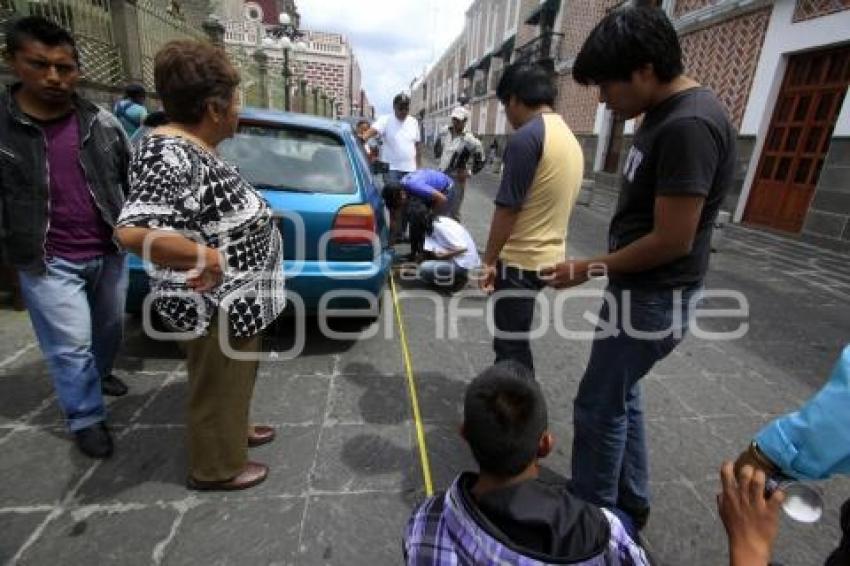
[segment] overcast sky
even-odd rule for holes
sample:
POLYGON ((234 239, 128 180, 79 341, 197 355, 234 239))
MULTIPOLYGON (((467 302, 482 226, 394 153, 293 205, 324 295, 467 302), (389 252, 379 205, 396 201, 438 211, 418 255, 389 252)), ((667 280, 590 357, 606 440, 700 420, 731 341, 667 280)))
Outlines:
POLYGON ((296 0, 303 27, 314 30, 342 33, 347 36, 353 47, 361 67, 365 89, 378 114, 390 112, 393 95, 408 89, 411 81, 420 74, 427 65, 435 61, 463 30, 465 13, 472 0, 296 0))

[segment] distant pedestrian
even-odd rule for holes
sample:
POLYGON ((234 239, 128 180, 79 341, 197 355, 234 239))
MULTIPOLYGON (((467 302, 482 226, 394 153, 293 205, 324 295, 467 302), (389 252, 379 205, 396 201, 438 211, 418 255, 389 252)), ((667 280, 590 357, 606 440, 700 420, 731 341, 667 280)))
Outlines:
POLYGON ((489 147, 488 158, 488 162, 492 163, 496 161, 497 157, 498 157, 499 145, 496 139, 493 139, 489 147))
POLYGON ((736 134, 723 105, 711 91, 683 74, 682 52, 675 28, 661 9, 627 7, 610 12, 593 30, 576 58, 572 73, 578 83, 598 85, 601 101, 625 120, 644 115, 625 162, 618 208, 611 222, 607 256, 565 261, 545 274, 550 284, 561 289, 584 283, 595 270, 608 275, 607 298, 600 311, 601 329, 617 328, 596 339, 574 403, 574 440, 572 454, 572 479, 577 494, 593 503, 626 509, 640 527, 647 523, 650 508, 649 471, 640 381, 656 363, 666 357, 681 342, 700 294, 709 263, 712 226, 734 179, 736 167, 736 134))
POLYGON ((378 157, 378 151, 373 139, 364 139, 366 133, 370 128, 370 122, 364 118, 359 120, 356 125, 356 132, 360 139, 361 146, 365 153, 368 161, 370 165, 376 161, 378 157))
POLYGON ((403 176, 420 168, 421 164, 420 129, 419 122, 409 114, 411 98, 402 92, 393 98, 393 114, 380 116, 361 137, 365 141, 380 135, 382 140, 380 160, 388 164, 389 172, 384 176, 385 186, 385 201, 390 204, 391 222, 391 239, 398 242, 404 231, 404 214, 405 202, 401 190, 400 181, 403 176))
POLYGON ((16 81, 0 97, 0 139, 2 143, 0 165, 0 244, 19 273, 22 293, 55 387, 57 399, 80 451, 92 458, 106 458, 114 451, 102 395, 125 395, 128 387, 111 372, 121 343, 127 276, 124 256, 112 234, 127 190, 127 173, 130 151, 126 135, 113 116, 75 93, 80 77, 79 55, 73 37, 65 30, 42 17, 26 17, 15 21, 7 28, 5 56, 16 81))
POLYGON ((545 286, 539 275, 540 270, 563 261, 566 257, 566 241, 567 225, 580 189, 583 173, 583 155, 578 141, 561 117, 553 108, 557 94, 553 74, 543 67, 519 64, 508 67, 498 85, 497 95, 504 107, 507 119, 515 130, 507 144, 504 160, 505 167, 497 197, 484 259, 484 276, 480 283, 483 290, 492 294, 496 333, 494 347, 496 361, 513 360, 526 366, 533 375, 534 367, 529 337, 534 315, 537 293, 545 286))
POLYGON ((141 84, 129 84, 125 89, 124 97, 116 102, 113 108, 113 112, 125 130, 128 136, 133 136, 137 130, 141 128, 148 113, 145 106, 146 96, 146 90, 141 84))
POLYGON ((130 140, 131 144, 135 150, 141 143, 147 135, 157 128, 168 124, 169 120, 166 113, 163 111, 154 111, 146 116, 141 127, 131 136, 130 140))
POLYGON ((460 212, 465 193, 466 182, 470 175, 478 172, 483 168, 485 159, 481 142, 467 129, 468 117, 468 112, 463 106, 458 106, 451 112, 451 124, 442 135, 440 139, 441 154, 440 159, 440 170, 453 178, 456 195, 449 215, 456 220, 460 220, 460 212))
POLYGON ((276 320, 284 306, 281 237, 265 199, 230 165, 224 162, 215 150, 219 143, 235 134, 238 123, 238 73, 222 50, 201 41, 172 41, 156 53, 154 73, 157 88, 171 122, 144 139, 133 158, 130 173, 131 190, 120 218, 118 236, 126 247, 156 265, 152 279, 153 307, 167 326, 192 337, 182 343, 187 355, 188 381, 188 441, 189 463, 188 488, 203 490, 236 490, 249 488, 266 480, 268 466, 248 460, 247 448, 270 442, 276 437, 273 427, 249 425, 250 405, 257 373, 261 332, 276 320))

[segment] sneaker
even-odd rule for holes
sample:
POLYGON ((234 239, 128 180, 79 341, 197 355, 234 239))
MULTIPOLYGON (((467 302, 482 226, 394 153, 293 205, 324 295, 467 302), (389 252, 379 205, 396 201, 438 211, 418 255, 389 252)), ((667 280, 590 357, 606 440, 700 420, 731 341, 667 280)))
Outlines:
POLYGON ((110 457, 113 451, 113 444, 111 436, 105 423, 101 422, 75 432, 75 437, 77 446, 82 453, 92 458, 99 459, 104 459, 110 457))
POLYGON ((110 374, 102 379, 101 386, 103 394, 108 396, 119 397, 127 394, 129 390, 128 386, 124 382, 114 375, 110 374))

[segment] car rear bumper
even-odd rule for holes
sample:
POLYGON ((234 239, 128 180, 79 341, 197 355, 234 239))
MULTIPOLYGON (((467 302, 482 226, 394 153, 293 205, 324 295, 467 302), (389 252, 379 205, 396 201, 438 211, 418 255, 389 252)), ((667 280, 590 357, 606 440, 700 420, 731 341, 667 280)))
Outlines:
MULTIPOLYGON (((285 260, 283 266, 285 278, 285 287, 290 304, 300 301, 306 312, 313 313, 319 310, 320 306, 333 309, 360 309, 367 308, 371 305, 369 297, 378 298, 383 290, 392 264, 393 252, 386 248, 374 261, 303 261, 285 260)), ((139 257, 131 254, 129 262, 129 282, 126 311, 130 313, 140 313, 146 296, 150 291, 149 278, 139 257)))

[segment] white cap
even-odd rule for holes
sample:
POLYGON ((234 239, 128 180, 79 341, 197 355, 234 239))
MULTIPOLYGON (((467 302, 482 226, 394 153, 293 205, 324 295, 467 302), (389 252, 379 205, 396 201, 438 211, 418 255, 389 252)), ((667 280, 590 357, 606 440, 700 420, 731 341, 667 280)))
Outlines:
POLYGON ((468 111, 464 108, 462 106, 458 106, 452 111, 451 116, 452 119, 457 119, 463 121, 468 120, 468 111))

